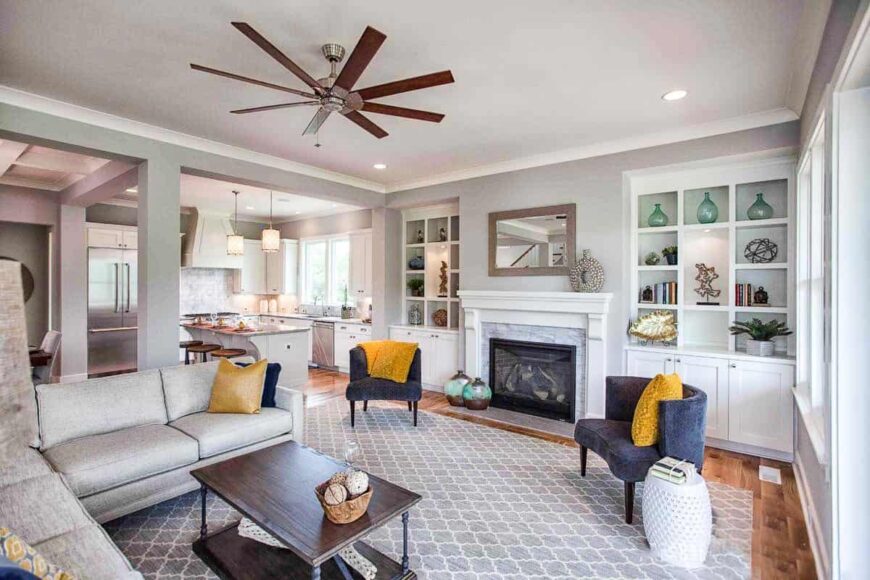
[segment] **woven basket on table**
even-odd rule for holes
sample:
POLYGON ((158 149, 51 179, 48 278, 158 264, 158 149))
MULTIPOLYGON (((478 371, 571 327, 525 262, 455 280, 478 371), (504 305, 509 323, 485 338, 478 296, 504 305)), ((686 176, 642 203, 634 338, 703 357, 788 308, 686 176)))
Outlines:
POLYGON ((315 488, 316 495, 321 505, 328 520, 336 524, 346 524, 357 520, 365 514, 369 505, 373 491, 371 486, 363 493, 353 499, 349 499, 337 505, 328 505, 324 499, 324 492, 329 483, 328 481, 321 484, 315 488))

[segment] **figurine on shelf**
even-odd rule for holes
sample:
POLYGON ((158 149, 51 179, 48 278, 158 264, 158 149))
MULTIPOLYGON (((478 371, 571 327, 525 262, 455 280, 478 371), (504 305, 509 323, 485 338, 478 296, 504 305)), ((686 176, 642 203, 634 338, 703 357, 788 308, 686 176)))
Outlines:
POLYGON ((447 233, 446 228, 442 227, 439 230, 439 241, 443 242, 447 241, 447 233))
POLYGON ((416 235, 416 243, 424 243, 425 240, 423 231, 422 229, 418 229, 416 235))
POLYGON ((720 296, 721 290, 712 288, 712 282, 720 277, 715 270, 714 266, 708 266, 702 262, 695 265, 698 271, 698 275, 694 278, 699 283, 699 287, 694 291, 705 300, 696 304, 701 305, 714 305, 718 306, 720 302, 710 302, 709 298, 714 298, 720 296))
POLYGON ((447 297, 448 291, 447 262, 442 260, 441 263, 440 272, 439 276, 440 280, 438 295, 440 297, 447 297))
POLYGON ((757 290, 753 293, 753 306, 758 306, 765 307, 769 306, 768 299, 769 301, 769 294, 765 291, 763 286, 759 286, 757 290))

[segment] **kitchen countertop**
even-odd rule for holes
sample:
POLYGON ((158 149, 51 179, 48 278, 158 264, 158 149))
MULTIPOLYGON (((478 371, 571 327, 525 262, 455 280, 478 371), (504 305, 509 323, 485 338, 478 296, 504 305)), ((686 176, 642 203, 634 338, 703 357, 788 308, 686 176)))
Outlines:
POLYGON ((295 326, 268 324, 259 326, 253 330, 241 331, 235 330, 236 326, 230 326, 222 328, 217 328, 205 325, 182 324, 183 327, 193 330, 197 330, 210 332, 227 335, 248 337, 246 336, 257 336, 285 334, 300 332, 308 332, 308 328, 295 326))
POLYGON ((351 324, 355 324, 370 325, 370 322, 364 322, 359 318, 342 319, 341 317, 334 316, 314 317, 302 314, 290 313, 264 313, 266 314, 252 315, 250 316, 265 316, 279 318, 289 318, 322 322, 344 323, 351 324))

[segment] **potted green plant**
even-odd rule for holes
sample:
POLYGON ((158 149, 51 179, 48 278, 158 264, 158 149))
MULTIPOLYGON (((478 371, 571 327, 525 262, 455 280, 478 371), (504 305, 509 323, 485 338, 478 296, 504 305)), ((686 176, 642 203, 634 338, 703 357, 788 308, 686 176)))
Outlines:
POLYGON ((756 318, 746 321, 735 321, 729 329, 732 335, 736 335, 747 334, 750 338, 747 339, 747 354, 758 356, 772 356, 774 351, 774 344, 772 339, 778 336, 787 336, 792 334, 785 323, 781 321, 775 320, 764 322, 756 318))
POLYGON ((423 288, 424 286, 424 280, 421 278, 412 278, 407 281, 407 287, 409 288, 412 297, 422 297, 424 294, 423 288))
POLYGON ((678 250, 677 246, 668 246, 663 249, 662 253, 668 265, 676 265, 678 257, 678 250))

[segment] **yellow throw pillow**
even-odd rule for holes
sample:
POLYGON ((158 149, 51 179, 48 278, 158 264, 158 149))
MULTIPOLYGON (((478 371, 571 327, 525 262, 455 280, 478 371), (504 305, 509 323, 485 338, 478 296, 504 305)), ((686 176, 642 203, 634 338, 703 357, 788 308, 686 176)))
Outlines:
POLYGON ((631 431, 633 443, 637 446, 653 446, 659 441, 659 402, 665 400, 675 400, 682 399, 683 389, 681 380, 678 374, 659 374, 650 381, 644 390, 636 406, 631 431))
POLYGON ((252 414, 260 412, 264 382, 268 361, 263 359, 244 368, 238 367, 226 359, 221 359, 214 379, 208 413, 227 413, 252 414))
POLYGON ((386 340, 384 341, 371 341, 358 344, 365 351, 369 376, 393 381, 399 383, 406 383, 412 362, 418 347, 418 343, 411 343, 386 340))
POLYGON ((371 376, 375 361, 381 348, 388 341, 382 340, 377 341, 368 341, 359 343, 358 346, 362 348, 366 355, 367 369, 367 373, 371 376))
POLYGON ((24 570, 43 580, 75 580, 74 576, 50 563, 33 548, 22 539, 7 528, 0 528, 0 555, 24 570))

